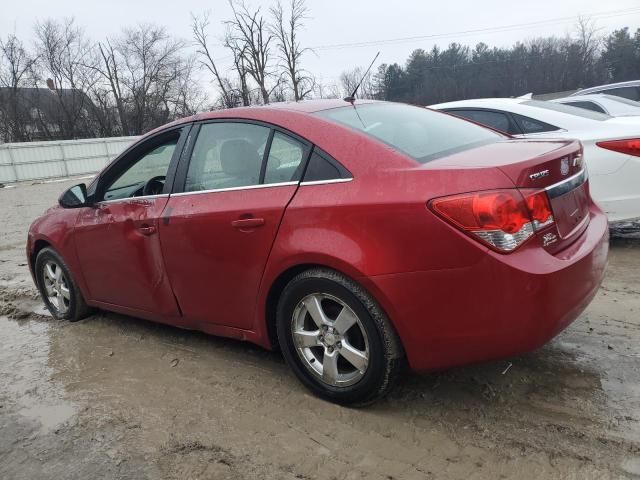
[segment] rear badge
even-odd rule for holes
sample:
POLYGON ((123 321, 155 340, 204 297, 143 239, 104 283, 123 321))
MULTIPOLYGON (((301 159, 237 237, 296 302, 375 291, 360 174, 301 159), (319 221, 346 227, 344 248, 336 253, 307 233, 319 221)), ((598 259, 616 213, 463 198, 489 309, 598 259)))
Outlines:
POLYGON ((549 175, 549 169, 531 174, 529 176, 531 180, 537 180, 537 179, 545 177, 549 175))
POLYGON ((569 159, 570 158, 566 157, 561 160, 561 173, 564 177, 565 176, 569 173, 569 159))
POLYGON ((576 155, 573 160, 573 167, 576 167, 580 169, 582 168, 582 164, 583 158, 581 154, 576 154, 576 155))
POLYGON ((557 235, 553 233, 546 233, 543 237, 543 246, 546 247, 556 242, 557 240, 557 235))

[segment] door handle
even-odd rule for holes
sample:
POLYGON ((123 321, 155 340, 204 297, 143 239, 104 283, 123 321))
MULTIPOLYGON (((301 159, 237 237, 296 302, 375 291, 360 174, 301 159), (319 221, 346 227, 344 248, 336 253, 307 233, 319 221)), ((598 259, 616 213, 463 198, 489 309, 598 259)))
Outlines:
POLYGON ((237 229, 244 230, 251 229, 263 226, 265 222, 264 218, 243 218, 236 220, 232 221, 231 224, 234 228, 239 228, 237 229))
POLYGON ((143 235, 148 236, 153 234, 156 233, 156 227, 153 225, 146 224, 142 224, 142 225, 137 226, 137 230, 143 235))

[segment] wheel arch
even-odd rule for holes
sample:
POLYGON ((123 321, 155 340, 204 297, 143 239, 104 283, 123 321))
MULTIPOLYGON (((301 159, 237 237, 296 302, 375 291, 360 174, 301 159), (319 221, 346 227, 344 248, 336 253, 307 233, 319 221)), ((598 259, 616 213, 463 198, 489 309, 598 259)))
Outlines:
POLYGON ((282 292, 291 279, 305 271, 316 268, 320 268, 336 272, 346 277, 360 286, 374 301, 386 317, 394 332, 402 350, 404 350, 404 346, 398 330, 384 305, 386 302, 377 295, 382 292, 372 292, 369 282, 364 282, 360 281, 364 276, 345 271, 351 269, 344 269, 326 262, 308 262, 292 265, 280 272, 271 283, 266 297, 263 310, 264 316, 264 327, 266 331, 267 339, 272 350, 279 350, 279 347, 276 324, 276 313, 278 301, 282 292))
POLYGON ((29 267, 35 281, 35 264, 37 256, 42 249, 49 247, 53 248, 52 244, 49 240, 42 238, 37 238, 33 243, 31 250, 28 254, 29 267))
POLYGON ((272 349, 278 350, 279 346, 276 328, 276 315, 277 305, 282 292, 288 283, 297 275, 307 270, 315 268, 326 268, 334 270, 334 268, 324 265, 316 263, 304 263, 295 265, 289 267, 278 275, 271 284, 268 291, 264 308, 264 315, 267 337, 272 349))

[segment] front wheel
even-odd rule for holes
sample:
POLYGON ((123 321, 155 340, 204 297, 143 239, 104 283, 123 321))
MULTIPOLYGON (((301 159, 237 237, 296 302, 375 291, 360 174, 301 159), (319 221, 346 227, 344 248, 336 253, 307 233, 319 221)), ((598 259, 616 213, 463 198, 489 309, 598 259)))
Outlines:
POLYGON ((298 378, 317 395, 334 402, 347 405, 365 405, 373 402, 390 391, 402 368, 403 352, 398 338, 390 323, 378 305, 364 289, 348 277, 331 270, 318 268, 306 271, 293 278, 285 288, 279 300, 277 314, 277 326, 279 343, 285 359, 298 378))
POLYGON ((48 247, 41 250, 36 257, 35 270, 37 285, 46 307, 54 318, 75 321, 79 320, 87 316, 91 310, 87 305, 68 268, 62 257, 52 248, 48 247))

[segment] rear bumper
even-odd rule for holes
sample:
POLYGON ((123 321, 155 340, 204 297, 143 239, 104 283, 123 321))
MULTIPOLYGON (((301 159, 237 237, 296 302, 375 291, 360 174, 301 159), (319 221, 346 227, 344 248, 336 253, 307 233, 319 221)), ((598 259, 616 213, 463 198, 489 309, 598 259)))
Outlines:
POLYGON ((532 242, 510 255, 503 255, 489 251, 480 262, 469 267, 367 277, 361 281, 379 300, 389 315, 402 341, 410 366, 416 370, 436 369, 519 354, 540 347, 569 325, 584 310, 595 295, 604 276, 608 251, 608 230, 606 216, 592 204, 590 225, 575 243, 554 256, 532 242))
POLYGON ((635 157, 631 157, 620 169, 611 174, 591 175, 590 182, 591 195, 608 217, 609 221, 613 222, 629 220, 640 217, 640 192, 638 186, 640 182, 640 158, 635 157))

